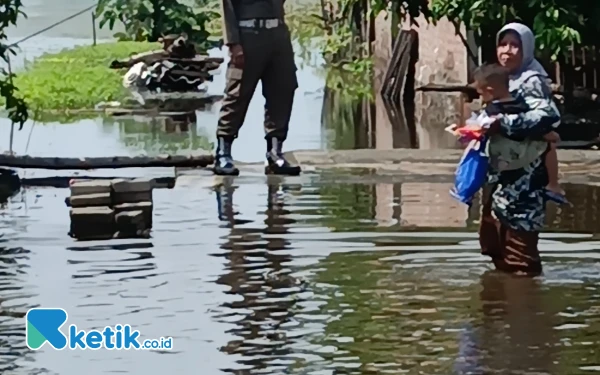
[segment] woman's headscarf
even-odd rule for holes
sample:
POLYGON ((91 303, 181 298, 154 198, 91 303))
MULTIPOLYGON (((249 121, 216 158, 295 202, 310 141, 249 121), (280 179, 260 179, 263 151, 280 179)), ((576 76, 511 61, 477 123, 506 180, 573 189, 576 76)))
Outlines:
POLYGON ((531 29, 525 25, 520 23, 508 23, 498 32, 496 42, 497 46, 502 36, 508 31, 512 31, 518 34, 521 42, 521 48, 523 57, 521 65, 518 71, 511 75, 511 90, 514 85, 519 85, 528 78, 534 75, 541 75, 544 79, 548 79, 549 76, 543 67, 535 58, 535 37, 531 29))

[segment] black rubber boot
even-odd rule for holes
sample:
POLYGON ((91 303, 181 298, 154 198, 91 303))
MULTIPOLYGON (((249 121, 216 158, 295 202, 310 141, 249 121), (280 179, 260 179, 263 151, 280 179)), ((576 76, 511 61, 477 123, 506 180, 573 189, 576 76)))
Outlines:
POLYGON ((214 174, 218 175, 229 176, 235 176, 239 175, 239 170, 235 167, 234 162, 231 155, 232 141, 231 139, 219 138, 215 157, 215 162, 213 170, 214 174))
POLYGON ((265 174, 296 176, 301 173, 301 167, 292 165, 284 158, 282 150, 283 145, 283 141, 276 138, 267 138, 267 148, 266 159, 265 174))

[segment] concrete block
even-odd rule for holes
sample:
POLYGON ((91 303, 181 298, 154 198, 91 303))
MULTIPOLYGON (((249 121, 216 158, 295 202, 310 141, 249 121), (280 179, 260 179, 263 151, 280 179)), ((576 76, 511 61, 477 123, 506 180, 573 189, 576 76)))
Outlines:
POLYGON ((144 216, 144 221, 146 228, 152 228, 153 222, 153 202, 140 202, 138 203, 125 203, 114 206, 115 214, 119 215, 118 214, 122 212, 133 211, 142 211, 144 216))
POLYGON ((115 215, 115 221, 118 227, 125 226, 143 224, 144 222, 144 216, 143 212, 138 210, 139 211, 126 211, 115 215))
POLYGON ((153 179, 143 178, 137 178, 132 180, 128 180, 120 179, 112 180, 112 188, 113 192, 118 193, 146 192, 152 190, 154 185, 153 179))
POLYGON ((92 180, 90 181, 77 181, 70 185, 71 196, 85 195, 92 194, 111 193, 111 182, 107 180, 92 180))
POLYGON ((142 232, 143 230, 147 229, 145 226, 144 215, 142 211, 127 211, 119 213, 115 216, 115 220, 117 225, 117 229, 121 236, 126 235, 132 236, 136 236, 138 232, 142 232))
POLYGON ((114 192, 112 199, 113 205, 119 205, 125 203, 136 203, 152 201, 152 190, 147 191, 137 192, 124 192, 118 193, 114 192))
POLYGON ((110 191, 107 193, 90 194, 82 195, 77 195, 70 198, 70 206, 74 208, 89 207, 105 206, 109 206, 112 204, 110 191))
POLYGON ((109 207, 82 207, 78 208, 71 208, 70 213, 71 220, 81 220, 93 222, 105 222, 114 221, 114 210, 109 207))
POLYGON ((158 189, 173 189, 176 183, 176 178, 168 177, 170 178, 158 178, 153 180, 153 188, 158 189))
POLYGON ((114 215, 114 211, 108 207, 84 207, 82 208, 72 208, 70 214, 71 218, 70 233, 71 236, 79 239, 93 239, 104 238, 108 236, 112 236, 116 230, 114 215))

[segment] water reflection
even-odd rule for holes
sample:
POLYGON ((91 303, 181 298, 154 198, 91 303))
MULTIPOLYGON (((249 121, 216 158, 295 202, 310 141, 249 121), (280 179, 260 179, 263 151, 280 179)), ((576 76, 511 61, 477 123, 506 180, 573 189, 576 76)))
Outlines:
MULTIPOLYGON (((28 351, 24 341, 25 336, 22 323, 24 319, 27 308, 35 307, 30 305, 27 287, 24 281, 29 270, 28 263, 30 254, 29 250, 19 247, 11 248, 2 246, 0 249, 0 294, 0 371, 8 373, 18 368, 16 361, 28 351), (14 339, 19 337, 19 341, 14 339)), ((6 239, 0 242, 6 243, 6 239)))
MULTIPOLYGON (((75 279, 83 279, 100 277, 107 275, 118 277, 118 281, 126 281, 130 279, 144 279, 156 276, 155 270, 158 268, 154 261, 154 257, 151 251, 153 244, 149 243, 135 243, 111 244, 74 246, 68 247, 67 250, 74 252, 68 260, 68 264, 76 267, 76 271, 71 277, 75 279), (86 252, 100 252, 104 255, 90 259, 90 255, 86 252)), ((94 306, 94 302, 90 304, 86 303, 85 306, 94 306)), ((81 305, 77 307, 85 307, 81 305)))
POLYGON ((199 127, 194 118, 192 123, 185 121, 181 122, 169 117, 156 117, 134 116, 130 118, 116 118, 112 119, 108 118, 103 118, 103 127, 108 130, 116 125, 118 128, 119 138, 128 149, 137 150, 145 153, 149 155, 168 154, 189 154, 199 150, 212 150, 213 147, 205 130, 199 127))
POLYGON ((326 89, 323 99, 322 122, 325 133, 325 144, 327 149, 361 149, 365 148, 380 149, 409 148, 424 149, 447 148, 455 148, 460 147, 455 139, 443 129, 447 126, 443 124, 422 124, 411 120, 407 121, 402 109, 377 95, 372 99, 351 99, 338 93, 326 89))
POLYGON ((556 333, 553 323, 555 311, 552 304, 548 304, 548 292, 544 289, 540 280, 516 277, 493 271, 487 271, 482 275, 480 299, 482 314, 480 326, 476 329, 467 329, 461 335, 461 346, 464 351, 458 359, 460 373, 521 374, 545 374, 556 373, 556 333))
POLYGON ((488 259, 480 255, 476 232, 478 213, 461 206, 451 207, 447 183, 394 182, 383 177, 365 176, 356 184, 330 174, 309 174, 296 178, 266 178, 261 174, 249 174, 232 179, 217 179, 208 172, 196 171, 181 176, 175 188, 155 190, 155 220, 151 240, 77 243, 68 238, 67 189, 31 189, 18 198, 28 203, 27 211, 15 197, 3 208, 0 259, 3 297, 0 303, 0 369, 15 375, 38 373, 76 374, 93 363, 91 374, 127 371, 195 373, 199 367, 207 373, 266 374, 469 374, 540 373, 575 374, 598 365, 597 347, 600 330, 599 256, 598 228, 579 219, 577 213, 592 220, 598 212, 594 205, 599 187, 567 185, 576 206, 553 213, 560 222, 542 236, 541 247, 546 274, 535 280, 494 277, 488 259), (24 345, 23 313, 35 305, 66 307, 70 319, 83 330, 121 322, 136 325, 145 337, 174 336, 176 350, 171 353, 144 352, 27 350, 24 345), (575 233, 556 233, 562 228, 575 233))
MULTIPOLYGON (((448 231, 463 228, 476 231, 478 227, 481 208, 481 195, 475 199, 473 205, 469 208, 453 199, 448 193, 453 185, 449 182, 420 182, 357 184, 338 184, 323 175, 323 184, 318 189, 321 205, 300 211, 307 216, 317 215, 314 219, 310 218, 303 220, 309 222, 322 222, 319 216, 327 214, 336 218, 326 225, 336 230, 345 231, 363 230, 369 228, 387 232, 399 230, 426 228, 443 228, 448 231)), ((552 203, 547 204, 547 231, 586 233, 594 233, 598 230, 596 224, 600 218, 600 186, 575 184, 564 184, 564 188, 573 206, 559 206, 552 203)))
POLYGON ((288 226, 295 224, 295 220, 286 217, 290 212, 285 209, 283 194, 287 187, 276 182, 266 185, 268 189, 264 224, 266 228, 260 229, 243 228, 247 221, 236 220, 233 196, 235 190, 229 179, 215 188, 219 214, 219 218, 230 231, 220 248, 226 251, 226 273, 217 279, 217 283, 226 285, 231 289, 226 293, 241 297, 237 301, 223 304, 221 308, 229 313, 215 317, 235 322, 235 327, 227 332, 238 337, 220 349, 231 355, 238 355, 242 357, 238 362, 244 369, 230 369, 225 371, 240 374, 264 372, 271 373, 283 373, 286 369, 285 358, 291 353, 289 349, 290 340, 285 328, 293 323, 294 311, 297 301, 295 297, 302 289, 301 283, 291 275, 290 264, 293 255, 285 250, 290 250, 290 242, 278 236, 288 234, 288 226), (263 235, 273 235, 264 239, 263 235))

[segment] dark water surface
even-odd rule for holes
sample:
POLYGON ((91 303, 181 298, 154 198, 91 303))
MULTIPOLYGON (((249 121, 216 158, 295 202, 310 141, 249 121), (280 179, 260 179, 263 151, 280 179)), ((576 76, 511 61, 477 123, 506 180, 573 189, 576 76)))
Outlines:
POLYGON ((504 374, 525 373, 576 374, 600 370, 598 350, 600 304, 598 259, 600 242, 594 235, 600 212, 597 187, 566 185, 569 196, 575 197, 575 207, 562 210, 550 208, 550 232, 568 228, 572 233, 545 233, 541 247, 546 269, 545 277, 533 280, 512 278, 492 273, 486 258, 480 256, 476 237, 477 207, 470 213, 447 197, 448 184, 441 183, 361 184, 331 184, 331 176, 317 173, 278 181, 249 172, 233 181, 216 179, 205 172, 187 172, 172 190, 155 190, 153 239, 81 243, 68 239, 68 211, 64 204, 67 189, 32 188, 12 198, 1 214, 1 246, 0 363, 6 374, 80 374, 136 373, 333 374, 504 374), (174 336, 173 352, 95 351, 57 351, 46 348, 35 353, 24 347, 24 315, 29 307, 59 306, 69 311, 69 322, 84 330, 127 322, 140 330, 143 337, 174 336))

